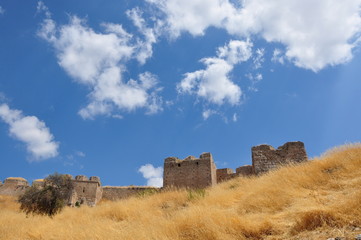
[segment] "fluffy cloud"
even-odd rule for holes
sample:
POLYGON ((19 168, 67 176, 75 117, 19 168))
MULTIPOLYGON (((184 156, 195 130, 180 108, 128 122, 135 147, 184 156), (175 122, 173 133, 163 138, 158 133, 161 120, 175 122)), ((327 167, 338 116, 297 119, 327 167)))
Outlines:
POLYGON ((158 32, 161 26, 161 21, 157 22, 155 27, 151 28, 147 27, 146 21, 142 18, 142 12, 137 8, 133 8, 135 9, 128 10, 127 13, 128 17, 133 21, 133 23, 138 29, 142 34, 144 36, 144 40, 137 39, 136 51, 137 51, 136 57, 138 61, 142 64, 144 64, 148 58, 152 56, 153 52, 152 47, 153 44, 157 42, 157 39, 159 32, 158 32))
POLYGON ((147 184, 148 186, 161 187, 163 186, 163 169, 162 167, 158 167, 156 168, 151 164, 147 164, 142 166, 138 169, 138 172, 142 173, 143 176, 146 180, 147 178, 147 184))
POLYGON ((5 12, 4 8, 1 6, 0 7, 0 14, 4 14, 5 12))
POLYGON ((178 92, 183 93, 194 94, 206 100, 211 103, 221 105, 227 102, 232 105, 235 105, 239 103, 242 92, 239 86, 232 82, 229 77, 230 72, 233 70, 234 65, 248 60, 252 54, 252 43, 245 41, 231 40, 228 44, 223 47, 218 48, 217 57, 205 58, 200 61, 206 65, 204 70, 199 70, 194 72, 186 73, 184 78, 177 86, 178 92))
MULTIPOLYGON (((156 40, 150 37, 151 33, 147 34, 147 40, 148 44, 146 49, 138 47, 144 43, 132 42, 133 36, 125 31, 121 25, 110 23, 101 24, 104 30, 102 33, 96 32, 86 25, 85 21, 74 16, 70 18, 70 22, 66 25, 58 26, 49 16, 47 8, 41 5, 39 8, 44 10, 47 17, 43 22, 38 34, 42 38, 49 42, 55 49, 59 64, 76 82, 88 86, 91 91, 88 96, 89 98, 89 104, 78 112, 84 119, 91 119, 98 115, 107 115, 111 116, 113 111, 132 111, 139 108, 145 108, 148 114, 155 113, 163 109, 161 108, 162 101, 157 93, 162 89, 156 86, 158 82, 156 76, 147 72, 139 75, 139 80, 132 79, 125 81, 122 74, 125 70, 125 63, 132 58, 137 58, 142 64, 151 54, 151 46, 156 40)), ((132 16, 140 21, 140 17, 135 12, 132 16)))
POLYGON ((44 122, 40 121, 37 117, 33 116, 23 116, 22 112, 18 110, 14 110, 9 108, 8 104, 0 104, 0 117, 3 121, 9 125, 9 132, 12 137, 26 144, 27 151, 32 155, 34 161, 38 161, 43 160, 54 157, 58 155, 58 151, 59 143, 54 141, 54 137, 46 126, 44 122))
POLYGON ((202 35, 209 26, 226 29, 232 35, 244 36, 261 35, 266 41, 282 43, 285 47, 285 58, 293 62, 296 66, 317 71, 329 65, 335 65, 347 62, 352 58, 352 50, 357 44, 361 30, 361 23, 360 10, 361 0, 347 0, 343 1, 333 0, 320 0, 316 2, 312 0, 300 0, 296 1, 280 0, 271 1, 265 0, 249 0, 241 1, 236 5, 234 1, 226 0, 146 0, 163 12, 169 34, 173 37, 179 36, 181 32, 188 32, 193 35, 202 35))
POLYGON ((227 19, 228 16, 233 14, 234 8, 227 0, 194 0, 148 0, 146 1, 158 7, 165 15, 165 17, 167 28, 172 37, 178 37, 182 32, 186 31, 194 35, 203 35, 205 30, 210 26, 222 27, 222 22, 227 19))

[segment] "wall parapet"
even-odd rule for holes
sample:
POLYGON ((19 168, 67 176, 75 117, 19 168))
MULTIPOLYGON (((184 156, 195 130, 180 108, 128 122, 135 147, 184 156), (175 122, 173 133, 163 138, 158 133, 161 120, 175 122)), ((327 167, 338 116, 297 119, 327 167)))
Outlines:
POLYGON ((254 173, 257 175, 264 173, 277 168, 283 165, 293 163, 300 163, 308 160, 305 148, 303 142, 298 141, 296 142, 288 142, 281 146, 275 149, 271 146, 263 144, 261 145, 252 147, 252 164, 254 173))
POLYGON ((169 187, 202 188, 215 185, 217 181, 216 176, 216 167, 213 160, 211 153, 202 153, 199 158, 193 156, 189 156, 182 160, 176 157, 169 157, 164 160, 164 168, 163 183, 163 187, 169 187))

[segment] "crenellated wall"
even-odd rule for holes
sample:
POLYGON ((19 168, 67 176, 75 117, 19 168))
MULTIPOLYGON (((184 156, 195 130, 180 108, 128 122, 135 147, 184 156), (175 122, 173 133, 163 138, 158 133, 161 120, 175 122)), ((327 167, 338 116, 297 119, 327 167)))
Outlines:
POLYGON ((264 173, 283 165, 293 163, 300 163, 308 160, 304 144, 305 143, 299 142, 288 142, 281 146, 276 149, 271 146, 263 144, 258 146, 252 147, 252 162, 253 172, 257 175, 264 173))
MULTIPOLYGON (((216 185, 216 184, 238 176, 252 176, 261 174, 290 163, 300 163, 308 160, 305 148, 303 142, 289 142, 275 149, 271 146, 263 144, 258 146, 252 147, 252 165, 246 165, 237 168, 235 173, 231 168, 217 169, 212 156, 210 153, 202 153, 199 158, 190 156, 182 160, 175 157, 169 157, 164 160, 164 166, 163 187, 194 188, 203 188, 216 185)), ((74 188, 69 199, 69 205, 74 206, 78 204, 86 204, 90 206, 95 206, 101 199, 116 200, 127 198, 133 196, 145 194, 149 191, 159 190, 161 188, 156 188, 144 186, 112 187, 108 186, 102 187, 99 177, 93 176, 89 178, 83 175, 77 175, 74 180, 71 175, 67 175, 73 180, 74 188)), ((23 178, 17 178, 9 177, 0 186, 0 195, 5 195, 18 196, 24 193, 29 186, 28 182, 23 178)), ((44 187, 44 179, 33 180, 32 185, 38 188, 44 187)))
POLYGON ((202 153, 198 159, 193 156, 189 156, 183 160, 173 157, 165 158, 164 165, 163 187, 175 187, 198 188, 202 188, 215 185, 217 183, 216 168, 213 159, 212 155, 209 153, 202 153))

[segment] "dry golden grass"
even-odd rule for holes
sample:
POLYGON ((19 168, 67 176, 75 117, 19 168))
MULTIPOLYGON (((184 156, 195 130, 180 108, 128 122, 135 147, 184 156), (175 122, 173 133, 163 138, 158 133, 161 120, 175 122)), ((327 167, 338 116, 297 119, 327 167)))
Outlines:
POLYGON ((350 239, 361 232, 361 144, 354 144, 333 149, 322 156, 302 165, 288 166, 259 177, 245 178, 237 178, 205 191, 170 190, 141 198, 137 197, 117 202, 104 201, 96 207, 67 208, 53 219, 40 216, 26 216, 18 211, 18 206, 14 199, 0 196, 0 239, 38 240, 63 239, 71 240, 120 239, 137 239, 176 240, 199 239, 209 240, 216 239, 228 240, 235 239, 326 239, 330 237, 346 237, 350 239))

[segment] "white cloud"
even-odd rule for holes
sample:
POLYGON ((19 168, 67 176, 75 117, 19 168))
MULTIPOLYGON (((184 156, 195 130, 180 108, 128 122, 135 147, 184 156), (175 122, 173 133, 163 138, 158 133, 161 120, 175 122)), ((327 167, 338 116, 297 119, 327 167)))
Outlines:
POLYGON ((203 98, 212 103, 220 105, 226 102, 230 103, 232 105, 239 103, 240 97, 242 93, 240 87, 232 82, 228 76, 234 67, 225 61, 225 60, 217 58, 206 58, 201 60, 206 66, 206 70, 199 70, 195 72, 187 73, 186 72, 185 77, 178 85, 178 91, 181 93, 195 94, 198 96, 203 98))
POLYGON ((0 7, 0 14, 4 14, 5 12, 4 8, 1 6, 0 7))
POLYGON ((144 64, 148 58, 152 56, 153 52, 152 47, 153 44, 157 42, 157 38, 158 32, 161 22, 159 20, 156 24, 155 28, 148 28, 146 22, 142 17, 142 13, 139 8, 133 8, 135 9, 128 10, 127 13, 128 17, 133 21, 133 23, 138 29, 142 34, 144 36, 145 40, 143 41, 138 38, 137 40, 136 51, 136 57, 138 61, 142 64, 144 64))
POLYGON ((210 26, 221 27, 223 21, 227 19, 227 16, 231 15, 234 10, 232 5, 228 1, 220 0, 147 0, 147 2, 155 5, 165 14, 166 26, 172 38, 173 37, 178 37, 184 30, 194 35, 203 35, 205 30, 210 26))
POLYGON ((202 114, 203 119, 206 120, 212 115, 217 114, 217 112, 215 110, 207 109, 203 111, 202 114))
POLYGON ((228 44, 223 47, 218 48, 218 58, 222 58, 224 59, 230 64, 234 65, 248 60, 252 55, 252 44, 248 39, 247 41, 231 40, 228 44))
MULTIPOLYGON (((55 22, 48 17, 44 20, 38 35, 49 42, 55 48, 59 64, 76 82, 88 86, 91 91, 88 96, 89 100, 89 104, 78 112, 85 119, 92 119, 98 115, 113 116, 112 112, 123 111, 132 111, 139 108, 145 108, 149 114, 155 113, 162 110, 162 100, 157 93, 162 89, 156 87, 157 83, 156 76, 146 72, 139 76, 139 81, 133 80, 125 81, 122 74, 125 70, 125 63, 132 58, 138 58, 139 54, 137 43, 132 43, 132 35, 126 32, 121 25, 110 23, 103 23, 104 33, 96 32, 86 25, 85 21, 75 16, 72 16, 68 25, 56 26, 55 22)), ((149 55, 141 57, 143 61, 152 54, 148 53, 149 55)))
POLYGON ((258 88, 256 86, 257 83, 263 79, 263 75, 261 73, 257 73, 253 74, 249 73, 245 75, 251 82, 251 84, 248 88, 249 91, 257 92, 258 90, 258 88))
POLYGON ((76 151, 75 154, 80 157, 85 157, 86 155, 84 152, 80 151, 76 151))
POLYGON ((51 14, 48 8, 44 3, 43 1, 38 1, 37 6, 37 14, 42 13, 44 13, 47 18, 50 18, 51 16, 51 14))
POLYGON ((274 62, 278 62, 282 64, 286 63, 285 62, 285 58, 284 54, 281 49, 276 48, 273 53, 272 59, 270 59, 274 62))
POLYGON ((9 108, 8 104, 0 104, 0 117, 3 121, 9 125, 9 132, 12 137, 26 144, 27 151, 31 154, 35 161, 43 160, 54 157, 58 156, 58 151, 59 143, 54 141, 54 137, 46 126, 44 122, 39 120, 36 116, 23 116, 22 112, 18 110, 14 110, 9 108))
POLYGON ((147 178, 147 184, 148 186, 161 187, 163 186, 163 169, 164 168, 160 167, 155 168, 152 164, 145 164, 138 169, 138 172, 142 173, 143 176, 146 180, 147 178))
POLYGON ((277 42, 283 44, 285 48, 285 57, 299 67, 319 71, 325 67, 344 63, 353 58, 352 49, 356 47, 361 31, 361 23, 360 10, 361 0, 320 0, 316 2, 312 0, 276 0, 272 1, 264 0, 243 0, 236 6, 229 0, 146 0, 163 12, 169 35, 175 38, 183 32, 188 32, 193 35, 202 35, 209 26, 226 29, 231 35, 246 36, 259 35, 269 42, 277 42))
POLYGON ((255 56, 253 58, 253 65, 254 63, 253 67, 254 69, 258 69, 261 68, 264 61, 264 59, 265 49, 263 48, 259 49, 258 48, 255 52, 255 56))
POLYGON ((232 105, 236 105, 240 102, 240 98, 242 94, 240 87, 230 80, 229 75, 235 64, 246 61, 252 56, 252 43, 245 41, 231 40, 226 46, 218 48, 217 57, 204 58, 200 61, 206 65, 205 69, 185 74, 185 78, 177 85, 178 92, 183 93, 194 94, 207 100, 208 102, 221 105, 227 102, 232 105))
POLYGON ((236 113, 234 113, 232 119, 233 122, 237 122, 238 118, 236 113))

